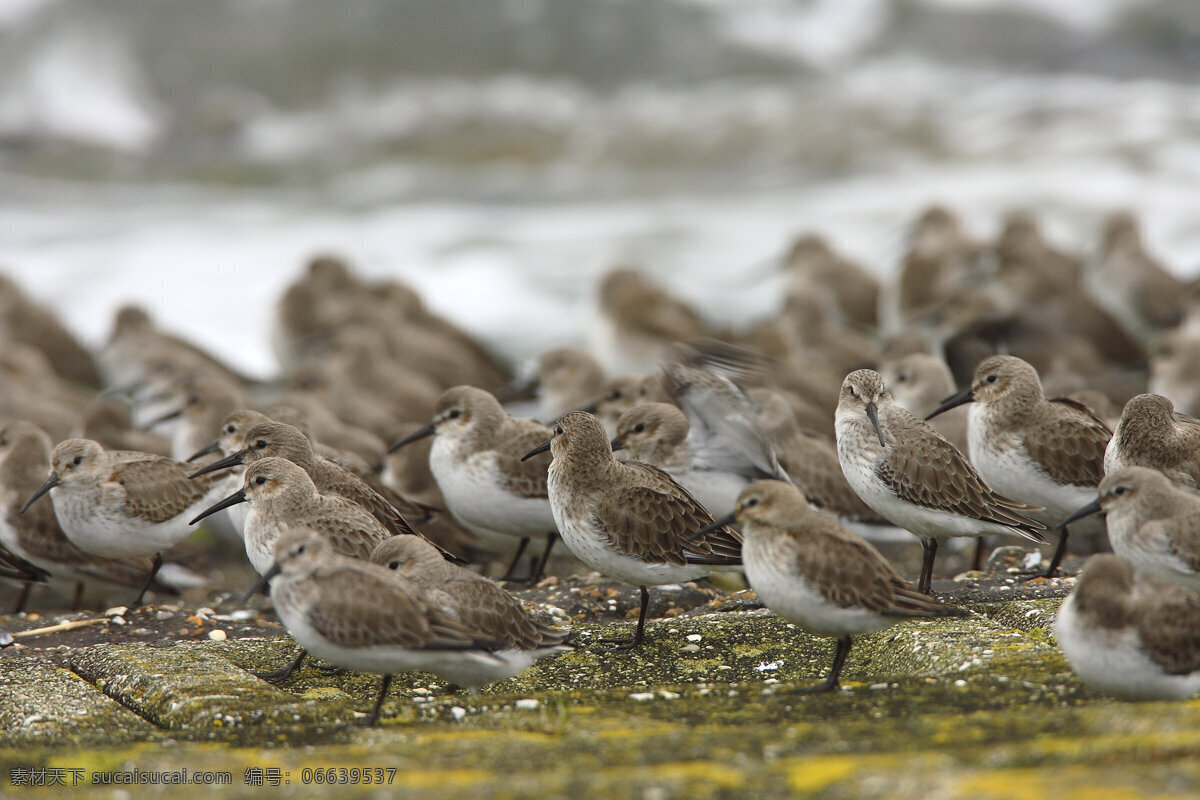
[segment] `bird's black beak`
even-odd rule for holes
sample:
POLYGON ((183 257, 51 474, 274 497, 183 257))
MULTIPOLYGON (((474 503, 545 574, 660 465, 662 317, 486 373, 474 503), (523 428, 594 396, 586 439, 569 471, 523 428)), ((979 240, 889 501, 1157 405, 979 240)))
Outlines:
POLYGON ((736 522, 736 513, 731 513, 728 515, 716 520, 700 529, 687 538, 687 542, 691 543, 708 533, 733 524, 736 522))
POLYGON ((929 420, 946 411, 967 403, 974 402, 973 391, 970 386, 961 391, 944 399, 941 404, 924 418, 929 420))
POLYGON ((249 602, 251 598, 269 584, 270 580, 282 572, 280 565, 276 562, 271 567, 267 573, 263 574, 260 578, 246 593, 242 599, 243 603, 249 602))
POLYGON ((611 449, 614 452, 621 450, 625 445, 619 436, 613 438, 610 443, 611 449))
POLYGON ((37 500, 59 484, 60 480, 57 472, 52 472, 45 482, 28 498, 20 508, 19 513, 23 513, 37 500))
POLYGON ((881 446, 886 448, 887 445, 878 420, 878 409, 875 403, 871 402, 866 405, 866 413, 871 422, 874 429, 877 434, 881 446))
POLYGON ((245 451, 243 449, 232 454, 210 464, 194 472, 187 477, 191 478, 195 478, 201 475, 244 464, 245 451))
POLYGON ((431 422, 389 446, 387 452, 391 453, 411 443, 432 435, 436 434, 436 427, 435 423, 431 422))
POLYGON ((162 423, 181 417, 183 414, 183 409, 179 408, 164 414, 148 422, 143 426, 145 430, 151 430, 162 423))
POLYGON ((238 491, 202 512, 187 524, 192 525, 205 518, 221 510, 248 501, 244 490, 238 490, 238 491))
POLYGON ((539 454, 547 452, 551 449, 551 444, 552 440, 550 440, 534 448, 519 459, 523 462, 539 454))
POLYGON ((536 392, 540 385, 540 378, 534 374, 524 378, 518 378, 497 390, 495 396, 502 404, 520 400, 530 400, 534 398, 536 392))
POLYGON ((1071 523, 1083 518, 1102 511, 1100 499, 1098 498, 1077 510, 1057 526, 1057 530, 1063 530, 1071 523))
POLYGON ((219 441, 215 440, 208 445, 195 453, 186 460, 188 464, 204 456, 217 451, 220 449, 219 441))

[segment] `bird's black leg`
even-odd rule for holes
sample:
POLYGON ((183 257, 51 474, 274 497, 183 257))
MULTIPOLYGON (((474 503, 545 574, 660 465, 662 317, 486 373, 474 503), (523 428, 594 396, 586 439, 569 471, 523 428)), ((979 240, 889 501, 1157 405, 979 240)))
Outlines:
POLYGON ((1060 538, 1056 546, 1048 566, 1044 573, 1042 573, 1042 577, 1047 578, 1053 577, 1056 573, 1067 551, 1068 529, 1064 526, 1061 530, 1060 538))
POLYGON ((369 727, 373 726, 378 722, 383 704, 389 689, 393 677, 391 674, 383 675, 379 694, 370 716, 366 720, 356 723, 364 727, 369 727))
POLYGON ((139 593, 135 599, 126 609, 130 611, 140 606, 146 592, 153 582, 156 575, 163 563, 161 553, 156 553, 153 560, 152 567, 139 593))
POLYGON ((19 614, 24 610, 27 603, 32 592, 33 586, 33 582, 25 582, 22 588, 12 612, 14 614, 19 614))
POLYGON ((282 681, 287 679, 300 667, 308 652, 302 647, 295 659, 286 666, 278 670, 267 672, 252 672, 255 676, 268 681, 282 681))
POLYGON ((833 663, 830 671, 822 682, 813 686, 799 690, 806 693, 819 693, 831 691, 837 688, 839 684, 839 677, 853 642, 848 634, 838 637, 835 650, 833 663))
POLYGON ((649 601, 649 593, 646 586, 639 587, 641 594, 640 614, 634 636, 630 637, 602 638, 597 642, 614 646, 605 648, 600 652, 627 652, 641 645, 644 639, 644 631, 649 601))
POLYGON ((522 556, 530 541, 530 537, 523 537, 520 541, 517 551, 505 574, 497 580, 511 582, 524 582, 528 580, 528 577, 516 577, 515 571, 520 562, 522 556))
POLYGON ((931 589, 931 585, 934 563, 938 547, 938 541, 934 538, 927 538, 923 537, 921 540, 923 551, 923 562, 917 588, 919 592, 926 594, 932 594, 931 589))

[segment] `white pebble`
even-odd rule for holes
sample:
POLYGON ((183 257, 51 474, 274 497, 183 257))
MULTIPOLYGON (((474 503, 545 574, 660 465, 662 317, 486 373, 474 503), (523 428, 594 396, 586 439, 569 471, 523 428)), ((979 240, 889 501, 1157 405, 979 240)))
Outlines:
POLYGON ((649 701, 654 699, 654 694, 651 692, 641 692, 637 693, 633 693, 629 695, 629 699, 639 702, 649 701))
POLYGON ((702 641, 702 635, 698 634, 690 634, 686 636, 687 641, 692 642, 698 642, 702 641))
POLYGON ((104 616, 111 617, 118 616, 122 616, 127 613, 128 609, 127 606, 116 606, 118 607, 109 608, 104 612, 104 616))
POLYGON ((450 709, 451 716, 457 721, 461 721, 466 716, 467 712, 465 708, 457 706, 455 706, 450 709))
POLYGON ((227 635, 225 631, 221 629, 214 629, 208 633, 208 639, 215 641, 224 641, 227 639, 227 635))
POLYGON ((121 626, 126 624, 126 621, 123 616, 118 615, 110 618, 109 620, 109 624, 121 626))
POLYGON ((531 698, 524 698, 516 701, 515 703, 515 707, 520 710, 534 710, 538 708, 540 704, 539 700, 531 698))

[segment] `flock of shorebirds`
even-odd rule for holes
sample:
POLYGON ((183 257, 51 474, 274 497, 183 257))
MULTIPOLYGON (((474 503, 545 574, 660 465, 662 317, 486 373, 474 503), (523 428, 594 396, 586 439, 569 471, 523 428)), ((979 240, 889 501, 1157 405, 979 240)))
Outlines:
POLYGON ((284 626, 302 648, 294 662, 265 678, 285 678, 310 654, 335 665, 385 676, 368 724, 376 722, 393 673, 423 669, 465 688, 498 681, 572 645, 573 636, 501 585, 542 579, 557 542, 590 568, 640 588, 641 611, 631 637, 601 642, 611 651, 630 651, 645 641, 649 588, 702 578, 715 570, 740 571, 765 605, 806 630, 837 639, 832 668, 813 691, 835 689, 854 635, 880 630, 904 618, 967 615, 930 594, 938 546, 946 538, 1006 536, 1054 547, 1038 577, 1061 571, 1069 527, 1106 529, 1112 552, 1089 558, 1054 623, 1059 644, 1082 680, 1125 698, 1178 698, 1200 693, 1200 422, 1182 412, 1200 413, 1200 294, 1146 253, 1131 215, 1106 219, 1097 251, 1083 258, 1052 247, 1029 214, 1011 214, 996 241, 973 241, 945 208, 930 208, 916 220, 895 280, 883 283, 815 236, 803 236, 777 262, 787 281, 780 313, 736 331, 713 329, 693 309, 631 268, 613 269, 600 283, 587 349, 555 348, 519 378, 479 342, 433 312, 402 282, 364 282, 339 258, 317 257, 278 302, 273 339, 282 374, 273 381, 249 380, 195 345, 163 331, 140 308, 121 309, 105 347, 91 354, 10 279, 0 280, 0 418, 0 575, 32 585, 48 578, 99 579, 146 591, 172 592, 162 556, 204 522, 243 545, 284 626), (874 531, 899 527, 919 538, 925 558, 914 587, 867 540, 874 531), (483 576, 497 556, 509 565, 498 581, 483 576), (523 403, 537 420, 512 415, 523 403))

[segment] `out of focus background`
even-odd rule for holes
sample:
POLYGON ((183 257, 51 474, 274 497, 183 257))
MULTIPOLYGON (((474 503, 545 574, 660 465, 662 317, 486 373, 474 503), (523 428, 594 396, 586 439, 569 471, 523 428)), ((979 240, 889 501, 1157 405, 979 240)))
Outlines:
POLYGON ((974 236, 993 236, 1011 209, 1033 211, 1051 242, 1083 254, 1097 246, 1101 221, 1111 210, 1130 209, 1140 217, 1146 246, 1180 276, 1200 271, 1200 3, 1184 0, 514 0, 486 4, 471 0, 3 0, 0 4, 0 266, 92 345, 104 341, 119 303, 139 301, 167 328, 194 338, 243 369, 263 376, 275 370, 268 336, 275 300, 314 252, 342 253, 362 274, 399 276, 421 291, 427 303, 516 360, 581 338, 599 275, 618 263, 635 264, 718 323, 735 323, 777 310, 780 278, 761 265, 804 231, 820 231, 839 250, 883 277, 895 273, 913 219, 932 202, 954 209, 974 236))

